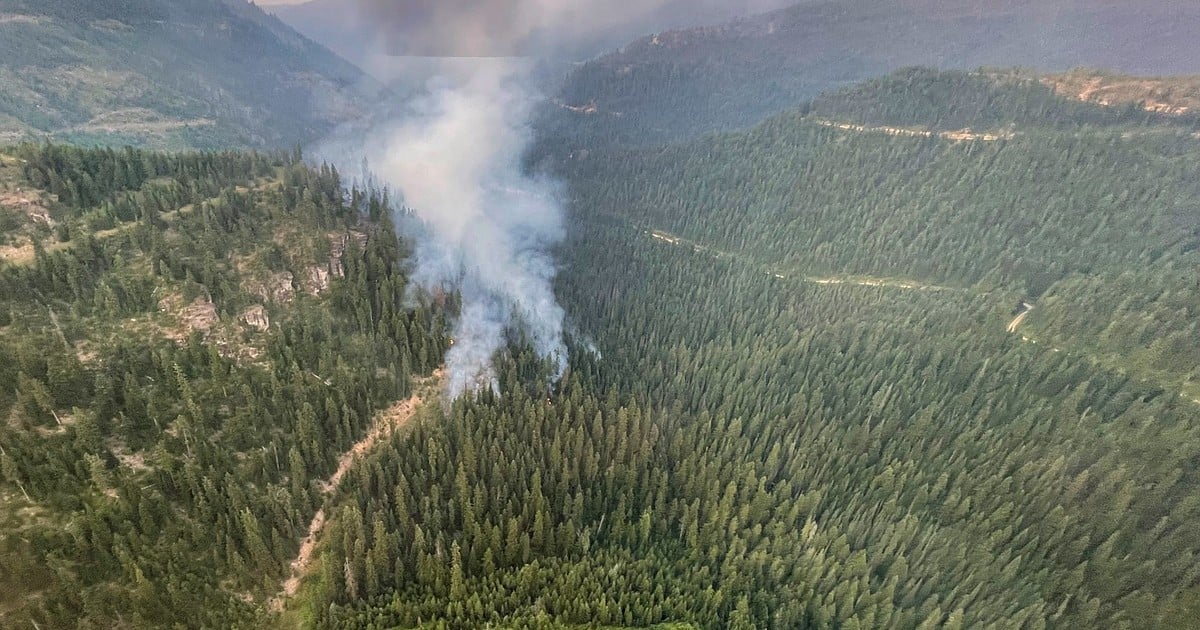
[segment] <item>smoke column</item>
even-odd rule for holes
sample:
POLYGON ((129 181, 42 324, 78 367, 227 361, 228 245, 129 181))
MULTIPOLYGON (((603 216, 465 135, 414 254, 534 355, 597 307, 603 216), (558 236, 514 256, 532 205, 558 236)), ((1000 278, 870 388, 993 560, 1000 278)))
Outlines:
POLYGON ((429 291, 458 290, 462 297, 461 313, 455 325, 454 343, 447 355, 448 393, 452 398, 477 388, 496 386, 491 357, 506 344, 506 332, 522 331, 541 357, 552 360, 561 372, 567 362, 562 330, 564 315, 553 294, 552 284, 556 269, 550 251, 563 238, 562 210, 556 183, 524 174, 520 160, 531 136, 525 124, 534 99, 524 82, 525 63, 515 59, 475 59, 465 63, 441 62, 442 70, 431 80, 425 93, 400 120, 375 129, 364 149, 372 172, 401 195, 404 206, 420 219, 423 229, 417 240, 415 285, 429 291))
MULTIPOLYGON (((563 213, 556 184, 524 174, 521 157, 531 138, 527 123, 536 97, 527 80, 532 64, 515 56, 542 53, 597 31, 637 21, 668 5, 695 8, 729 7, 730 0, 652 0, 644 6, 615 4, 608 0, 354 0, 346 6, 361 22, 376 26, 378 46, 397 63, 392 70, 434 76, 406 112, 374 126, 362 141, 342 137, 317 151, 330 158, 366 158, 373 174, 402 196, 404 206, 420 219, 414 285, 429 291, 458 290, 463 302, 447 359, 449 397, 497 384, 491 358, 505 345, 508 332, 522 332, 540 356, 564 371, 567 357, 563 337, 564 314, 551 289, 556 270, 550 251, 563 239, 563 213)), ((736 0, 744 8, 784 0, 736 0)))

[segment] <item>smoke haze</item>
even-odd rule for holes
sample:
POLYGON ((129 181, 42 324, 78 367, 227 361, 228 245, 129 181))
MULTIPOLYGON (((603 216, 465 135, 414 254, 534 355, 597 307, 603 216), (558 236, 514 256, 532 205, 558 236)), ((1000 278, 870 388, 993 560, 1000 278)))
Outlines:
POLYGON ((716 20, 770 10, 795 3, 784 0, 645 0, 638 2, 615 2, 611 0, 357 0, 358 7, 385 37, 384 45, 391 54, 448 57, 507 56, 536 54, 616 29, 645 27, 680 26, 700 20, 716 20))
POLYGON ((493 383, 491 356, 505 344, 505 332, 514 328, 525 332, 539 354, 565 367, 566 353, 563 343, 563 312, 551 292, 555 268, 549 250, 563 238, 562 214, 554 184, 524 175, 520 159, 529 139, 525 122, 532 102, 523 80, 524 65, 511 59, 481 60, 468 68, 447 66, 447 72, 432 81, 428 94, 418 100, 412 115, 383 129, 367 157, 374 170, 403 195, 404 205, 423 221, 427 237, 419 240, 415 283, 429 290, 458 289, 462 295, 462 309, 447 360, 450 396, 493 383))
MULTIPOLYGON (((462 303, 447 361, 449 397, 496 385, 491 359, 505 346, 509 333, 518 333, 562 374, 567 360, 563 331, 564 314, 552 291, 556 267, 551 251, 565 236, 558 185, 524 172, 521 159, 531 139, 527 123, 537 95, 529 79, 533 63, 511 56, 547 46, 545 36, 570 37, 641 16, 668 3, 662 0, 619 14, 600 0, 496 0, 485 2, 458 0, 359 0, 359 14, 348 18, 373 24, 379 33, 405 33, 385 40, 393 73, 433 76, 406 106, 362 135, 344 134, 316 151, 338 162, 365 157, 373 174, 401 196, 404 207, 419 219, 414 285, 428 292, 459 291, 462 303)), ((695 5, 728 5, 720 0, 692 0, 695 5)))
POLYGON ((637 2, 619 2, 615 0, 315 0, 297 5, 282 5, 270 0, 269 9, 301 32, 341 54, 386 83, 409 80, 415 74, 409 66, 412 56, 450 57, 537 56, 571 59, 587 58, 646 34, 668 29, 720 23, 734 17, 767 11, 797 3, 789 0, 644 0, 637 2), (398 64, 395 56, 410 56, 410 60, 398 64))

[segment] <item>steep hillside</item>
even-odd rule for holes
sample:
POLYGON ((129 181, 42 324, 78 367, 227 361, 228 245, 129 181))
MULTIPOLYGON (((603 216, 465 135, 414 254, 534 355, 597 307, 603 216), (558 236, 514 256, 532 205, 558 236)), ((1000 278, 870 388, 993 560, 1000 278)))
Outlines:
POLYGON ((974 72, 940 71, 918 67, 905 69, 843 89, 822 94, 803 108, 814 117, 867 125, 918 126, 937 130, 1022 128, 1076 130, 1088 127, 1144 126, 1186 129, 1200 127, 1200 118, 1187 111, 1167 111, 1134 98, 1080 99, 1075 91, 1060 84, 1065 75, 1040 76, 1032 72, 991 70, 974 72))
POLYGON ((644 627, 675 621, 707 630, 880 628, 889 630, 1137 627, 1190 630, 1200 609, 1200 501, 1200 402, 1179 394, 1200 365, 1196 278, 1200 276, 1200 143, 1189 123, 1134 108, 1118 110, 1062 98, 1029 78, 911 70, 830 96, 815 114, 782 114, 752 129, 666 147, 596 150, 568 162, 571 231, 558 288, 576 334, 568 377, 547 391, 528 356, 501 361, 501 393, 457 401, 440 424, 427 423, 386 443, 342 498, 302 614, 317 628, 579 628, 590 624, 644 627))
POLYGON ((268 6, 264 10, 312 40, 319 43, 380 79, 387 80, 389 62, 387 54, 382 48, 381 34, 377 32, 376 26, 346 3, 336 0, 314 0, 309 2, 268 6))
POLYGON ((447 342, 440 316, 428 309, 400 305, 407 280, 395 264, 407 247, 397 239, 378 196, 361 193, 347 201, 336 171, 310 169, 288 155, 236 153, 178 155, 26 145, 3 157, 0 173, 0 454, 0 627, 82 628, 261 627, 315 514, 335 487, 323 485, 389 416, 394 403, 414 395, 414 377, 432 373, 447 342), (31 201, 21 206, 8 202, 16 194, 31 201))
POLYGON ((614 142, 650 144, 719 129, 744 127, 830 90, 910 65, 971 69, 981 66, 1029 66, 1049 70, 1066 70, 1077 66, 1104 67, 1135 73, 1167 74, 1200 72, 1200 55, 1194 35, 1200 28, 1200 5, 1181 1, 1145 3, 1134 0, 982 2, 975 0, 842 0, 805 4, 726 25, 661 33, 635 41, 619 51, 583 64, 571 73, 556 105, 548 109, 542 124, 556 136, 565 128, 583 127, 586 131, 576 148, 614 142))
POLYGON ((414 299, 408 276, 412 243, 395 235, 383 194, 343 187, 338 171, 277 153, 170 154, 25 144, 0 156, 0 624, 51 629, 148 627, 681 629, 1193 628, 1200 609, 1200 394, 1188 389, 1200 375, 1200 144, 1192 119, 1065 98, 1019 73, 940 73, 916 68, 844 90, 754 127, 669 146, 598 149, 558 163, 571 209, 555 292, 569 319, 570 368, 562 374, 516 334, 494 358, 498 389, 430 405, 461 295, 414 299))
POLYGON ((0 0, 0 144, 45 137, 84 144, 129 144, 154 147, 288 147, 316 139, 341 122, 357 117, 380 93, 380 88, 354 67, 242 0, 111 0, 83 3, 66 0, 0 0))
POLYGON ((1200 295, 1195 280, 1200 271, 1199 142, 1194 118, 1147 112, 1135 104, 1118 109, 1054 96, 1049 88, 1030 80, 911 70, 825 97, 813 104, 812 111, 780 115, 746 132, 717 135, 678 146, 591 152, 568 163, 568 172, 583 206, 720 251, 743 256, 785 276, 902 278, 916 283, 1003 294, 1013 301, 1045 299, 1047 308, 1030 313, 1024 324, 1066 345, 1089 348, 1095 357, 1194 396, 1200 383, 1200 347, 1195 326, 1200 295))

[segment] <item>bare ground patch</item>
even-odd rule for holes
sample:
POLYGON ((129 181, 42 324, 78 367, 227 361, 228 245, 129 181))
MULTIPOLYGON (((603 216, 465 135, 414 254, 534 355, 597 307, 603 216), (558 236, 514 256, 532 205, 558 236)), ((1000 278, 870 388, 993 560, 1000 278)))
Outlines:
POLYGON ((38 25, 54 21, 48 16, 11 13, 0 13, 0 25, 38 25))
POLYGON ((209 333, 219 321, 215 306, 207 296, 199 296, 185 306, 182 295, 176 294, 170 294, 159 301, 159 312, 169 315, 178 321, 178 326, 164 328, 162 332, 164 336, 178 343, 186 340, 194 332, 205 334, 209 333))
POLYGON ((978 141, 991 142, 1008 139, 1015 137, 1015 132, 1008 130, 997 130, 978 132, 968 129, 944 131, 933 131, 925 129, 884 126, 868 126, 822 119, 815 119, 816 123, 822 126, 858 133, 875 133, 901 137, 926 138, 937 137, 956 142, 978 141))
POLYGON ((1081 70, 1062 74, 1049 75, 1041 78, 1042 83, 1054 89, 1060 96, 1111 107, 1139 104, 1147 111, 1176 116, 1183 115, 1200 109, 1200 77, 1141 77, 1108 74, 1085 70, 1081 70))

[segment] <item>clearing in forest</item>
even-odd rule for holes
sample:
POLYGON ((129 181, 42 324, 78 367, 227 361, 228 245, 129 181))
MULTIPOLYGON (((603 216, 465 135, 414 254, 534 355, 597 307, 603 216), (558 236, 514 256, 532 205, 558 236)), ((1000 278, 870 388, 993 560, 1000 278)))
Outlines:
POLYGON ((1147 111, 1174 116, 1181 116, 1200 109, 1200 77, 1188 76, 1164 77, 1140 77, 1107 73, 1091 70, 1081 69, 1062 74, 1047 75, 1041 79, 1042 83, 1052 88, 1059 95, 1081 101, 1113 107, 1137 104, 1147 111))

